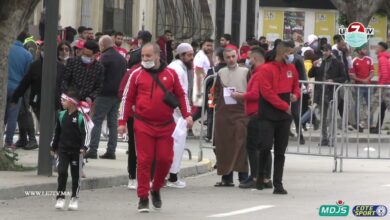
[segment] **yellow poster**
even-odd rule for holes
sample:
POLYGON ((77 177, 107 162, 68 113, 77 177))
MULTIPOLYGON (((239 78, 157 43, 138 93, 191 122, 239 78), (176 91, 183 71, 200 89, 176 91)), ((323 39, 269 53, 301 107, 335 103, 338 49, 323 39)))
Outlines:
MULTIPOLYGON (((387 17, 385 14, 384 16, 378 15, 374 15, 371 19, 369 24, 368 27, 374 28, 374 36, 369 37, 369 47, 370 55, 373 59, 373 61, 375 64, 378 62, 377 59, 376 52, 375 54, 377 44, 382 41, 387 43, 387 17)), ((376 64, 375 67, 376 71, 377 70, 377 66, 376 64)))
POLYGON ((266 36, 267 40, 271 42, 272 42, 279 38, 281 39, 283 38, 284 20, 284 13, 283 11, 265 10, 264 12, 263 35, 266 36))
POLYGON ((316 12, 315 15, 315 33, 313 33, 319 37, 326 37, 328 40, 328 42, 332 42, 331 39, 332 39, 335 32, 336 16, 334 12, 316 12))
POLYGON ((371 19, 369 25, 369 27, 374 28, 374 36, 372 37, 379 38, 380 38, 381 41, 386 41, 387 39, 387 17, 386 15, 382 16, 378 15, 374 15, 371 19))

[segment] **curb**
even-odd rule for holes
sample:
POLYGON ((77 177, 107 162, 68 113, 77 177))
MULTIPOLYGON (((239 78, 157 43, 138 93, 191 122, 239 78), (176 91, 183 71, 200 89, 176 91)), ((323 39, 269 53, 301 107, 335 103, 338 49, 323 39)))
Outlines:
MULTIPOLYGON (((35 191, 44 192, 49 190, 47 189, 52 189, 54 192, 57 186, 57 182, 52 183, 30 185, 15 187, 6 188, 0 189, 0 200, 8 200, 22 198, 27 197, 24 191, 35 191)), ((82 179, 81 184, 81 190, 89 190, 94 189, 107 188, 124 185, 128 184, 128 175, 119 175, 117 176, 102 177, 94 178, 90 178, 82 179)), ((204 160, 191 167, 186 167, 181 170, 179 176, 182 178, 204 174, 208 172, 212 171, 212 164, 210 160, 204 158, 204 160)), ((71 189, 71 183, 70 178, 67 184, 67 189, 71 189)))

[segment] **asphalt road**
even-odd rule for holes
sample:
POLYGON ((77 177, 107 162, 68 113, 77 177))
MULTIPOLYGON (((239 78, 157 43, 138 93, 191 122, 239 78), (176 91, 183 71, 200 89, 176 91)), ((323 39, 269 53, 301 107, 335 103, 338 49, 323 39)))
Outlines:
MULTIPOLYGON (((162 189, 163 209, 145 214, 137 213, 137 200, 135 192, 127 190, 125 186, 105 189, 81 191, 80 198, 80 211, 58 211, 54 209, 55 198, 51 196, 38 196, 6 201, 0 201, 0 219, 4 220, 27 219, 31 220, 38 219, 109 219, 113 220, 128 219, 167 219, 171 220, 207 219, 219 218, 226 219, 268 219, 272 220, 287 219, 301 219, 306 220, 327 218, 319 216, 319 206, 324 205, 335 205, 337 200, 343 200, 352 210, 354 205, 384 205, 390 208, 390 166, 388 161, 370 160, 349 160, 345 162, 345 173, 331 173, 331 159, 327 158, 304 156, 288 155, 287 159, 284 183, 289 195, 273 195, 271 190, 243 190, 236 187, 232 188, 217 188, 212 186, 220 179, 215 172, 205 175, 185 179, 188 186, 184 189, 162 189)), ((356 219, 350 210, 348 217, 340 217, 340 219, 356 219)), ((390 218, 389 214, 383 219, 390 218)), ((337 216, 330 219, 338 219, 337 216)))

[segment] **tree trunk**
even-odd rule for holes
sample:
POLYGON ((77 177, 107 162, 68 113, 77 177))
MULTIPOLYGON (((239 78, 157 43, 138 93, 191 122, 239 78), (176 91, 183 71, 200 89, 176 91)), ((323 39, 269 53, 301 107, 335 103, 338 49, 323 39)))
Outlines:
POLYGON ((0 3, 0 70, 0 148, 4 147, 4 117, 6 104, 7 94, 8 70, 8 57, 9 49, 19 33, 23 30, 36 7, 40 0, 1 0, 0 3))
POLYGON ((368 25, 371 18, 380 8, 384 6, 385 0, 330 0, 333 4, 342 14, 346 15, 347 21, 348 25, 349 24, 356 21, 357 22, 361 22, 364 26, 368 25))

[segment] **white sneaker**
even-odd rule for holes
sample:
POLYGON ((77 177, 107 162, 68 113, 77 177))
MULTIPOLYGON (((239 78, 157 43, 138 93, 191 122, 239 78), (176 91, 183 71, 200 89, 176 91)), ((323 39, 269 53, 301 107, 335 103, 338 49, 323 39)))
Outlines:
POLYGON ((129 179, 129 182, 127 188, 131 190, 136 190, 137 188, 137 180, 135 179, 129 179))
POLYGON ((167 187, 176 188, 184 188, 186 187, 186 183, 184 181, 178 180, 175 182, 171 182, 168 180, 166 185, 167 187))
POLYGON ((73 211, 78 210, 78 199, 76 197, 72 197, 69 204, 68 209, 68 210, 73 211))
POLYGON ((65 202, 66 200, 62 198, 58 198, 56 201, 55 208, 58 209, 64 209, 65 205, 65 202))

